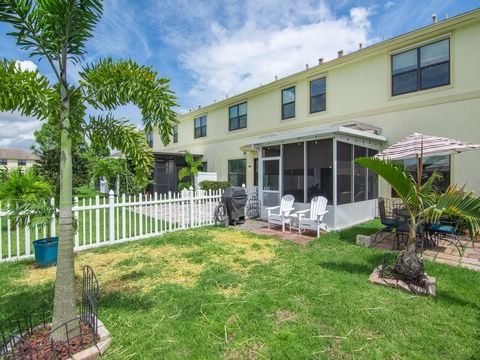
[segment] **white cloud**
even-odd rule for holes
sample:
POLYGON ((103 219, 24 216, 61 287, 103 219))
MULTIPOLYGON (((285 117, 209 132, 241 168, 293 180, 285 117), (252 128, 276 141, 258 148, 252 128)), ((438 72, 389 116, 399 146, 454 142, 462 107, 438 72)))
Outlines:
POLYGON ((150 58, 152 53, 147 38, 142 29, 142 25, 137 20, 142 18, 143 14, 138 14, 138 9, 134 9, 135 2, 121 0, 111 0, 105 1, 102 19, 97 26, 94 35, 89 44, 96 55, 103 56, 120 56, 124 58, 138 56, 144 59, 150 58))
MULTIPOLYGON (((346 52, 358 48, 359 43, 367 44, 371 25, 369 19, 370 9, 363 7, 351 8, 349 16, 335 17, 323 1, 313 5, 307 1, 299 0, 280 4, 275 1, 256 1, 248 0, 237 6, 237 16, 241 13, 243 17, 239 23, 229 14, 226 19, 219 19, 212 14, 204 15, 204 23, 209 24, 208 28, 193 35, 193 40, 189 40, 189 32, 183 33, 176 28, 175 36, 169 38, 171 42, 181 44, 179 59, 183 68, 190 72, 194 81, 188 93, 194 104, 207 104, 219 99, 223 99, 226 94, 232 95, 274 80, 275 75, 282 77, 304 69, 306 64, 315 65, 321 56, 326 60, 336 57, 338 50, 342 49, 346 52)), ((190 8, 189 16, 193 22, 197 20, 194 10, 190 8)))
POLYGON ((22 116, 20 113, 16 112, 10 113, 4 112, 0 112, 0 147, 9 147, 27 149, 35 143, 34 138, 34 131, 39 129, 41 126, 41 122, 35 118, 22 116))
POLYGON ((384 4, 384 8, 387 9, 389 9, 391 7, 395 5, 396 4, 392 1, 388 1, 384 4))
POLYGON ((32 61, 26 60, 22 61, 18 60, 15 63, 16 69, 20 70, 21 71, 28 71, 32 72, 36 70, 37 69, 37 65, 35 65, 32 61))

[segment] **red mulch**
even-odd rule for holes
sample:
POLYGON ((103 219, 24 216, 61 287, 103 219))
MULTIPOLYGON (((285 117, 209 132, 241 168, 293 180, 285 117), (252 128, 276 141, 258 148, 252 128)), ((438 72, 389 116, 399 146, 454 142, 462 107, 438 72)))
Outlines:
POLYGON ((52 351, 51 334, 51 325, 45 325, 44 327, 35 329, 30 337, 25 339, 14 348, 15 360, 27 359, 36 360, 55 360, 60 359, 64 360, 69 358, 69 351, 71 356, 72 355, 90 347, 94 344, 93 340, 93 336, 88 325, 82 323, 82 337, 77 333, 76 337, 70 340, 69 343, 56 341, 53 344, 54 351, 52 351))

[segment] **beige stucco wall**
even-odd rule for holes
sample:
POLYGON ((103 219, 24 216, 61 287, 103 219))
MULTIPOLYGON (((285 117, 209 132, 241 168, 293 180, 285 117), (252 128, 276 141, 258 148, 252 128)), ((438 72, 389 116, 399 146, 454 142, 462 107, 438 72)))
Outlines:
POLYGON ((0 167, 5 167, 9 169, 13 169, 14 168, 19 167, 23 169, 31 167, 36 162, 33 160, 26 160, 26 165, 24 166, 19 166, 18 164, 18 160, 16 159, 7 159, 7 165, 0 165, 0 167))
MULTIPOLYGON (((419 132, 431 135, 446 136, 469 142, 480 143, 480 48, 477 43, 480 38, 480 10, 475 19, 450 26, 447 23, 407 35, 399 40, 381 45, 376 50, 345 57, 277 81, 272 84, 183 116, 179 125, 179 143, 162 146, 158 134, 154 135, 154 150, 172 152, 187 151, 204 155, 203 161, 208 161, 208 170, 217 172, 220 180, 228 177, 228 159, 247 158, 239 148, 247 144, 248 140, 279 131, 297 130, 302 128, 358 121, 382 128, 390 144, 414 132, 419 132), (450 37, 451 55, 451 84, 443 87, 392 97, 390 88, 391 84, 390 58, 392 53, 445 36, 450 37), (309 82, 322 76, 327 76, 327 111, 309 115, 309 82), (248 129, 228 132, 228 107, 248 100, 248 129), (292 85, 296 85, 296 118, 281 121, 281 90, 292 85), (207 138, 194 139, 193 118, 207 114, 207 138)), ((452 156, 452 181, 460 184, 467 184, 468 188, 480 195, 480 151, 452 156)), ((382 184, 383 193, 388 193, 382 184)))

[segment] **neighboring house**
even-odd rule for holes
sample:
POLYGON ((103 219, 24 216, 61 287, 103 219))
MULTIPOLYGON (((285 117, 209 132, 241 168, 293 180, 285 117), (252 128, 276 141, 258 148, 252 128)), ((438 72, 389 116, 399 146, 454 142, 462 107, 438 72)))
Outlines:
MULTIPOLYGON (((217 172, 220 180, 228 180, 234 185, 258 186, 263 207, 277 205, 282 194, 291 193, 296 197, 296 208, 306 207, 313 196, 322 195, 329 200, 329 212, 326 219, 331 228, 340 228, 367 220, 374 215, 377 195, 390 196, 392 190, 383 182, 378 183, 377 176, 351 164, 357 156, 373 156, 376 152, 414 132, 455 138, 465 142, 480 143, 480 10, 478 9, 345 55, 339 52, 339 57, 270 83, 180 116, 174 138, 168 146, 163 146, 158 135, 154 134, 154 150, 158 157, 169 158, 173 165, 187 151, 199 155, 208 165, 208 170, 217 172)), ((480 195, 480 150, 451 156, 443 156, 425 159, 426 172, 437 170, 444 175, 443 187, 451 183, 463 184, 480 195)), ((155 171, 167 173, 176 169, 162 166, 155 171)), ((412 164, 405 162, 405 166, 410 169, 412 164)))
POLYGON ((31 152, 19 149, 7 148, 0 148, 0 167, 7 167, 8 169, 12 169, 17 167, 26 168, 31 167, 34 163, 39 158, 31 153, 31 152))

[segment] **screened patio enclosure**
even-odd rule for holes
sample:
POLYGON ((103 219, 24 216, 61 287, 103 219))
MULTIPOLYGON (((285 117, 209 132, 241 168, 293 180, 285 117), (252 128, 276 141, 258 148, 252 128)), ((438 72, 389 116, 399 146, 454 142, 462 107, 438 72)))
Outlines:
POLYGON ((306 129, 296 132, 274 134, 251 141, 249 145, 254 146, 258 152, 258 176, 259 194, 262 210, 262 218, 266 218, 266 207, 279 205, 282 194, 292 194, 295 198, 295 206, 296 210, 309 208, 311 199, 316 196, 325 196, 329 202, 327 208, 329 212, 324 219, 330 229, 341 229, 370 219, 375 216, 379 185, 377 175, 352 163, 356 157, 374 156, 386 141, 385 137, 378 135, 379 129, 368 129, 363 126, 361 130, 346 126, 334 126, 314 129, 306 129))

